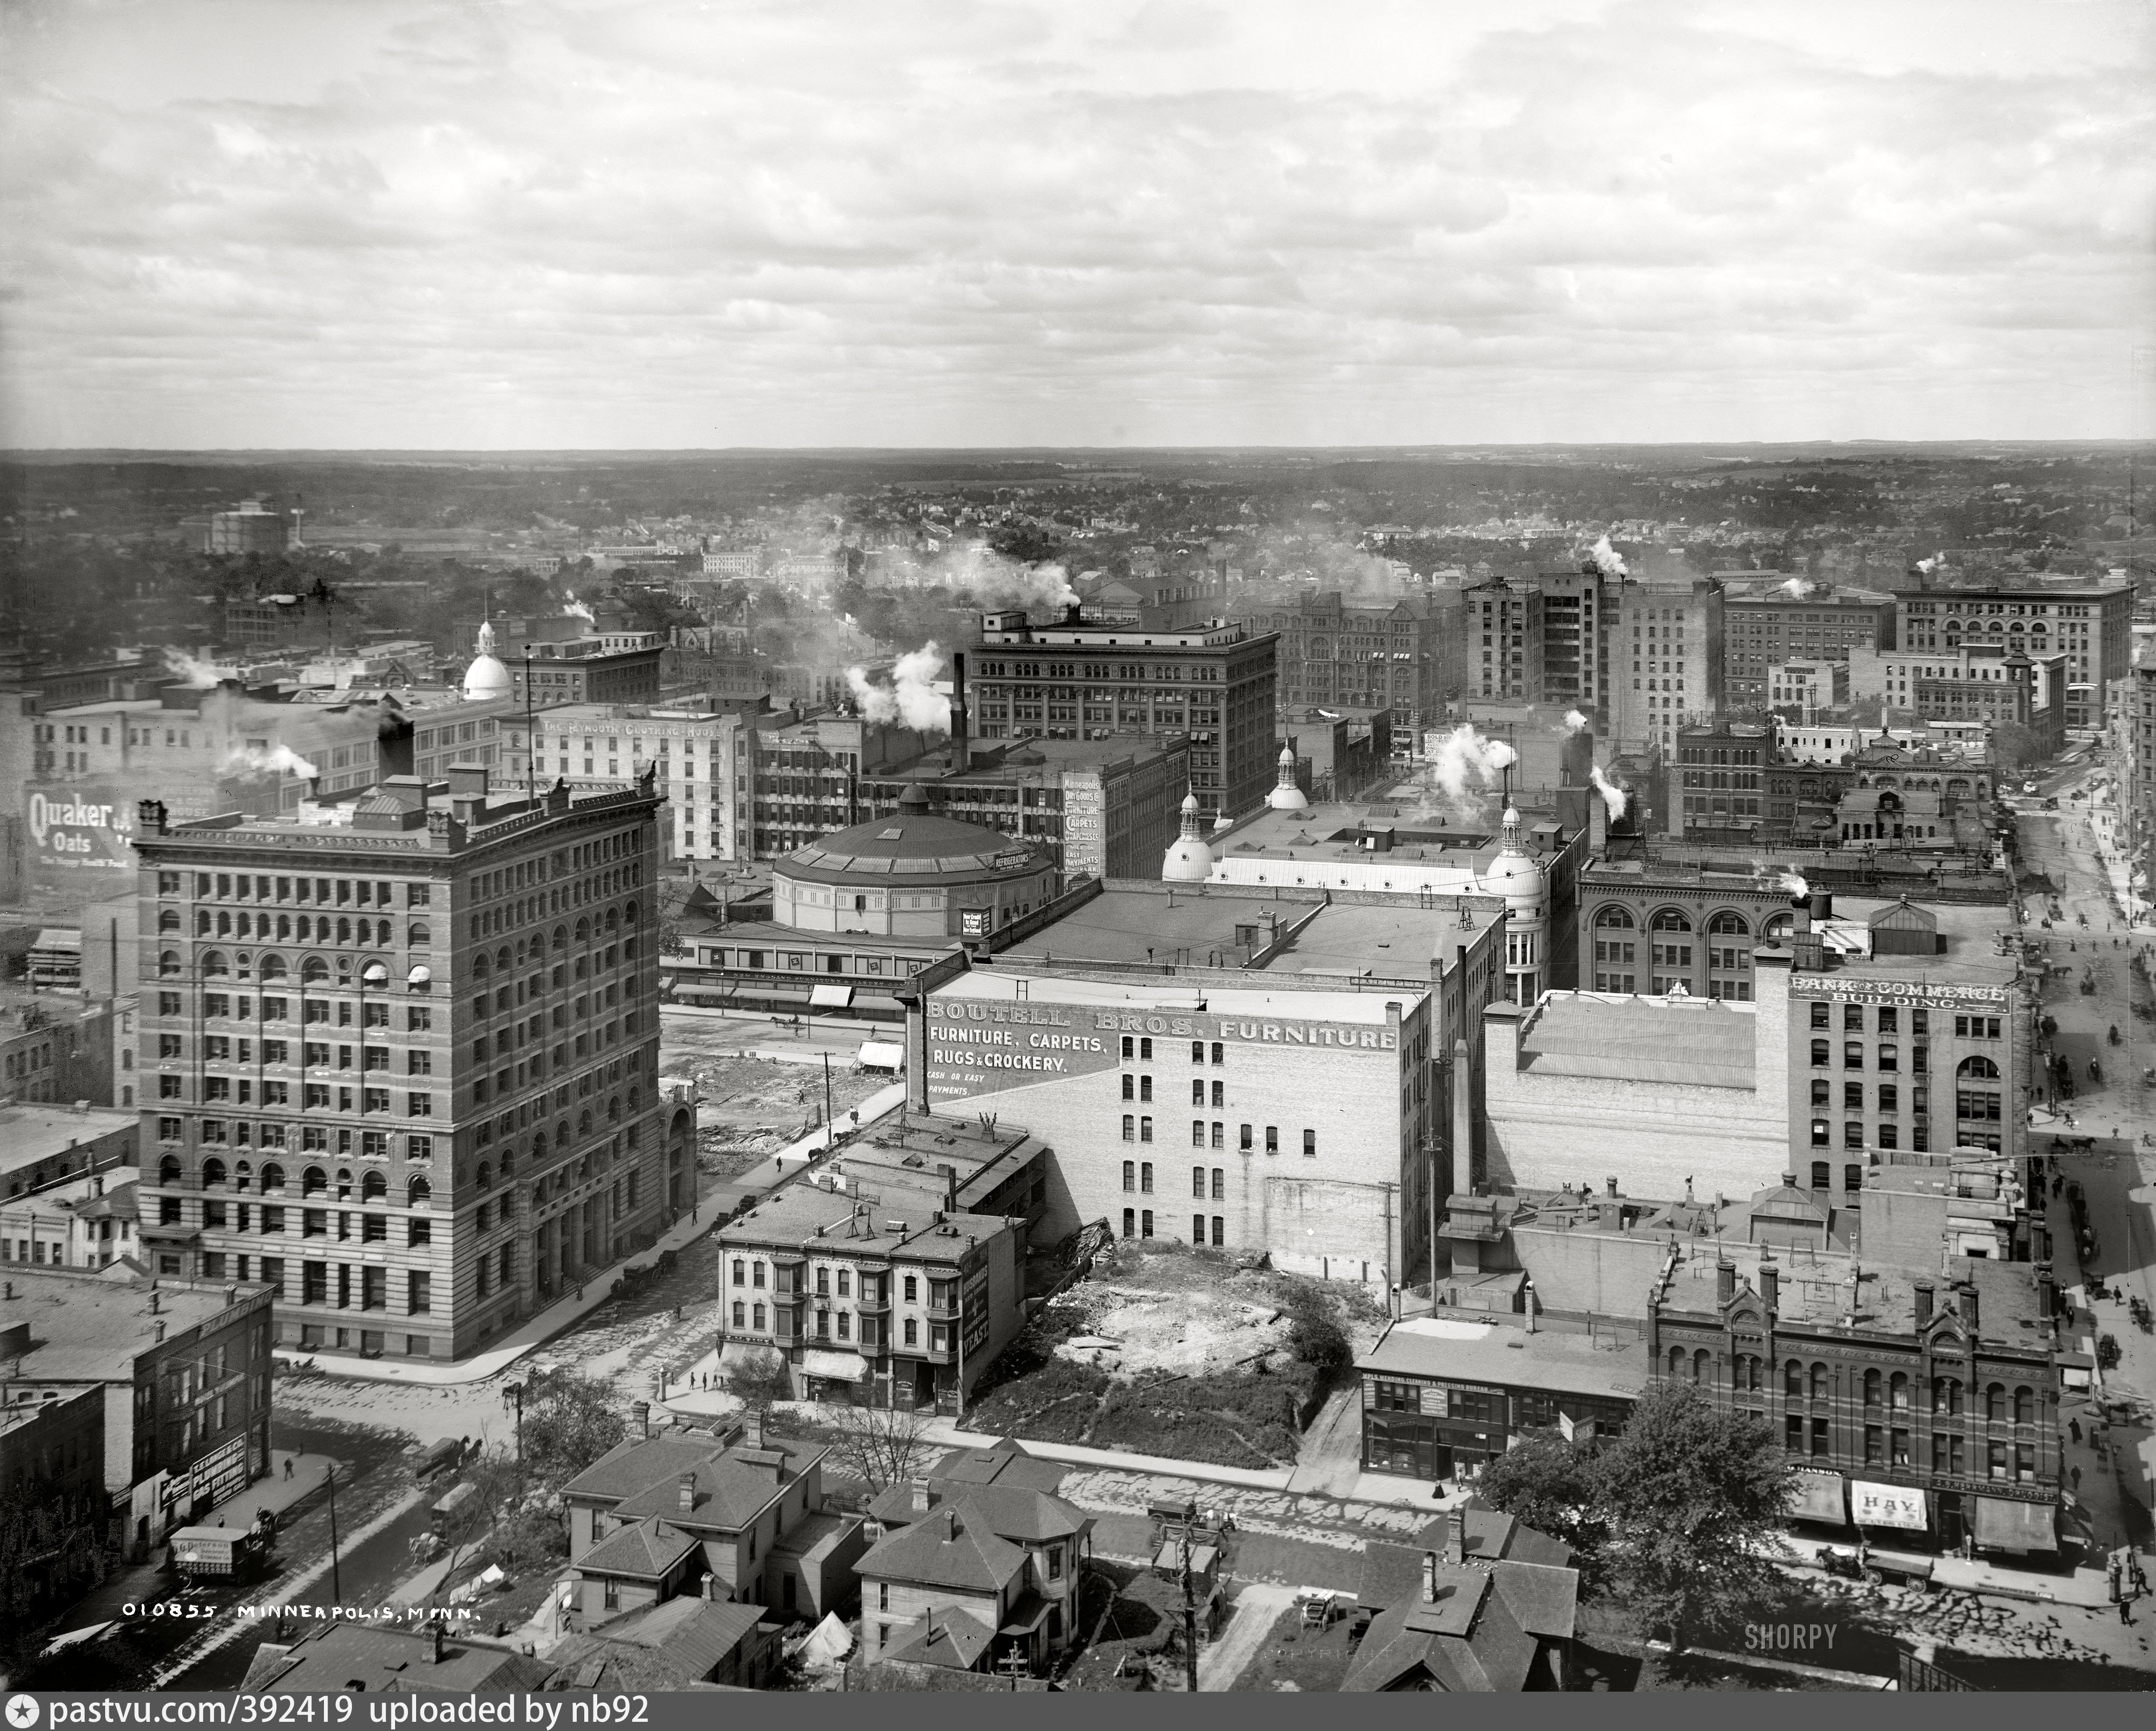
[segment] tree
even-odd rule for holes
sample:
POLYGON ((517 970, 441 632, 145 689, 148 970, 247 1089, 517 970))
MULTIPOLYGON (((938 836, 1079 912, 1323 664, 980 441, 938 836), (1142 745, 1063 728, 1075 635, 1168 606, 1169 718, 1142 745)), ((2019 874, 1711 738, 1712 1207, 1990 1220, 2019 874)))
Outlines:
POLYGON ((622 1440, 627 1426, 613 1404, 613 1392, 608 1384, 590 1381, 567 1368, 558 1367, 535 1373, 526 1383, 522 1425, 523 1461, 536 1478, 557 1483, 583 1470, 622 1440))
POLYGON ((1601 1489, 1593 1447, 1551 1434, 1532 1434, 1484 1464, 1476 1482, 1476 1494, 1481 1501, 1536 1530, 1558 1539, 1573 1549, 1584 1593, 1594 1594, 1605 1582, 1609 1526, 1600 1505, 1601 1489))
POLYGON ((1779 1524, 1794 1497, 1794 1471, 1764 1419, 1715 1409, 1690 1384, 1658 1382, 1640 1398, 1618 1441, 1594 1458, 1593 1504, 1608 1527, 1610 1584, 1655 1626, 1667 1626, 1673 1649, 1681 1646, 1689 1622, 1772 1589, 1778 1579, 1774 1559, 1783 1549, 1779 1524))
POLYGON ((786 1361, 778 1352, 768 1349, 744 1354, 725 1375, 726 1389, 750 1406, 765 1408, 792 1397, 791 1377, 786 1361))
POLYGON ((1989 744, 1994 764, 2005 773, 2015 774, 2026 766, 2040 762, 2046 756, 2039 737, 2030 728, 2012 722, 1994 722, 1989 730, 1989 744))
POLYGON ((923 1415, 910 1408, 846 1408, 838 1420, 839 1439, 834 1447, 838 1461, 849 1475, 865 1482, 872 1492, 911 1480, 923 1463, 927 1446, 923 1415))

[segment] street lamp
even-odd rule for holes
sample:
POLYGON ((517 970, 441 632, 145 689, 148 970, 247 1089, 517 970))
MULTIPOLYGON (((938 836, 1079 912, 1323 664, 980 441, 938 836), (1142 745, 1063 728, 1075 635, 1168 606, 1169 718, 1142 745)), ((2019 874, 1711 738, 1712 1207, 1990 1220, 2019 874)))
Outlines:
POLYGON ((516 1421, 516 1458, 518 1465, 521 1465, 521 1427, 526 1390, 526 1384, 513 1381, 505 1384, 502 1392, 502 1402, 505 1406, 514 1410, 516 1421))

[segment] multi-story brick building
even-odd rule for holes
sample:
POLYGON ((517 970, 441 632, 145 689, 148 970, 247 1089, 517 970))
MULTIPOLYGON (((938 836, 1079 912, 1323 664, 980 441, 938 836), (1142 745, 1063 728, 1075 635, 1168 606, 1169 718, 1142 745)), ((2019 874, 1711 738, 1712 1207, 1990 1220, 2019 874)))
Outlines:
POLYGON ((2108 685, 2126 674, 2132 664, 2132 617, 2136 592, 2131 583, 2036 584, 1903 593, 1897 600, 1897 642, 1902 650, 1954 650, 1966 647, 1988 647, 1999 653, 2041 658, 2058 653, 2066 656, 2066 728, 2081 729, 2101 727, 2108 685))
POLYGON ((1843 588, 1792 578, 1763 593, 1725 593, 1722 607, 1724 635, 1722 701, 1727 709, 1742 712, 1762 711, 1774 703, 1770 670, 1779 665, 1801 660, 1833 663, 1848 661, 1855 653, 1891 650, 1896 645, 1896 598, 1888 593, 1843 588))
POLYGON ((1703 831, 1757 834, 1768 827, 1771 814, 1766 786, 1766 770, 1774 757, 1774 728, 1770 725, 1723 721, 1706 726, 1681 727, 1676 731, 1679 782, 1677 822, 1670 827, 1674 834, 1695 835, 1703 831))
POLYGON ((1191 748, 1190 781, 1203 806, 1231 818, 1258 807, 1276 780, 1276 636, 1251 634, 1229 622, 1168 631, 1084 623, 1075 608, 1059 624, 1034 628, 1016 611, 984 614, 982 644, 971 665, 973 731, 983 740, 1040 736, 1065 739, 1099 739, 1117 732, 1188 735, 1191 748))
POLYGON ((490 793, 484 767, 458 767, 443 791, 404 778, 280 819, 174 824, 148 803, 136 830, 141 901, 143 1246, 158 1275, 261 1282, 275 1291, 279 1339, 298 1349, 456 1359, 652 1239, 692 1195, 687 1111, 662 1102, 657 1082, 656 795, 649 776, 632 788, 577 799, 559 785, 531 799, 490 793))
POLYGON ((1539 704, 1544 698, 1543 594, 1533 584, 1514 584, 1500 578, 1465 591, 1466 650, 1466 686, 1469 696, 1539 704))
POLYGON ((1609 710, 1612 734, 1621 746, 1659 747, 1666 757, 1675 755, 1679 727, 1714 720, 1722 696, 1725 638, 1722 593, 1717 583, 1703 578, 1686 583, 1627 582, 1617 586, 1613 600, 1617 616, 1612 647, 1609 710))
MULTIPOLYGON (((1927 1544, 2020 1555, 2056 1554, 2061 1473, 2062 1348, 2057 1294, 2050 1265, 1947 1253, 1942 1271, 1914 1274, 1866 1256, 1815 1256, 1757 1228, 1778 1214, 1772 1199, 1754 1206, 1755 1241, 1669 1261, 1647 1321, 1650 1360, 1655 1379, 1693 1385, 1717 1408, 1753 1415, 1771 1425, 1799 1469, 1795 1519, 1858 1528, 1887 1544, 1927 1544)), ((1811 1193, 1789 1185, 1779 1211, 1793 1228, 1815 1211, 1811 1193)))
POLYGON ((1435 598, 1417 595, 1359 604, 1346 600, 1339 590, 1317 593, 1299 590, 1290 594, 1244 596, 1224 604, 1224 616, 1254 637, 1270 632, 1277 638, 1276 698, 1283 713, 1312 705, 1392 709, 1407 726, 1434 725, 1459 682, 1460 604, 1456 593, 1435 598))

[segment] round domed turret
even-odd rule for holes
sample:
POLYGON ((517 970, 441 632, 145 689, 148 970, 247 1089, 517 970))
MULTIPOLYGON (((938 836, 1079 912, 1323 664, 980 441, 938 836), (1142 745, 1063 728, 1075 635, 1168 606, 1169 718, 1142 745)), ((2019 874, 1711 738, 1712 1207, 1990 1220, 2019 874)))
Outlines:
POLYGON ((1532 1004, 1539 995, 1548 917, 1548 876, 1542 866, 1526 850, 1521 839, 1521 820, 1517 809, 1508 806, 1503 814, 1502 839, 1498 852, 1480 875, 1480 886, 1484 893, 1503 897, 1507 906, 1506 997, 1515 1003, 1532 1004))
POLYGON ((1304 811, 1308 809, 1310 802, 1299 786, 1296 779, 1297 761, 1292 741, 1284 745, 1277 760, 1280 773, 1276 784, 1267 794, 1267 804, 1271 809, 1281 811, 1304 811))
POLYGON ((494 655, 495 641, 490 624, 483 622, 477 634, 475 657, 466 669, 462 691, 466 701, 484 701, 511 696, 514 684, 506 665, 494 655))
POLYGON ((1181 830, 1178 840, 1170 846, 1164 857, 1162 876, 1165 881, 1202 881, 1209 877, 1214 862, 1210 850, 1200 835, 1199 804, 1194 790, 1188 792, 1181 807, 1181 830))

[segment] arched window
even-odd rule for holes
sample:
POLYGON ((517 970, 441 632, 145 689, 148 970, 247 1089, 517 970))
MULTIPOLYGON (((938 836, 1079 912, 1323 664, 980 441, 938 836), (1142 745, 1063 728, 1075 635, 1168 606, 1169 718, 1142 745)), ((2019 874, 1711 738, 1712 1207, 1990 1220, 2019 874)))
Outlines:
POLYGON ((1960 1078, 1983 1079, 1998 1079, 2001 1073, 1998 1065, 1992 1059, 1979 1055, 1964 1059, 1957 1068, 1956 1076, 1960 1078))
POLYGON ((1995 1423, 2005 1421, 2007 1410, 2006 1391, 2003 1384, 1994 1383, 1988 1385, 1984 1391, 1984 1416, 1987 1421, 1995 1423))
POLYGON ((501 1178, 506 1181, 513 1174, 515 1158, 513 1149, 506 1147, 501 1150, 499 1170, 501 1178))
POLYGON ((635 924, 639 917, 639 904, 633 899, 626 903, 624 912, 624 917, 626 922, 631 925, 635 924))
POLYGON ((2033 1389, 2026 1386, 2017 1386, 2014 1393, 2014 1421, 2018 1425, 2035 1423, 2035 1396, 2033 1389))
POLYGON ((178 935, 182 929, 182 922, 178 913, 175 909, 167 908, 161 911, 158 917, 157 930, 160 934, 178 935))
POLYGON ((342 1200, 350 1195, 352 1186, 352 1174, 348 1169, 340 1169, 336 1174, 336 1194, 338 1199, 342 1200))
POLYGON ((423 1208, 429 1205, 431 1195, 431 1184, 424 1174, 415 1174, 408 1182, 407 1207, 423 1208))
POLYGON ((182 1166, 177 1157, 167 1155, 161 1160, 159 1169, 159 1182, 162 1186, 170 1187, 179 1185, 182 1179, 182 1166))
POLYGON ((1748 922, 1742 915, 1731 910, 1717 912, 1710 920, 1707 929, 1710 935, 1742 937, 1749 935, 1750 928, 1748 922))
POLYGON ((363 1202, 377 1201, 386 1199, 388 1185, 385 1174, 379 1169, 369 1168, 364 1172, 362 1180, 362 1199, 363 1202))
POLYGON ((334 942, 340 946, 349 945, 352 942, 351 921, 346 917, 340 917, 336 922, 334 942))
POLYGON ((1797 1361, 1793 1359, 1785 1362, 1784 1379, 1784 1391, 1786 1397, 1801 1398, 1804 1393, 1804 1377, 1803 1366, 1797 1361))
POLYGON ((490 970, 489 960, 484 953, 475 955, 473 964, 473 979, 477 981, 484 981, 490 977, 490 970))
POLYGON ((1659 932, 1689 932, 1694 928, 1687 914, 1680 908, 1665 908, 1656 912, 1652 919, 1651 930, 1659 932))
POLYGON ((325 1193, 328 1186, 327 1176, 324 1169, 317 1166, 310 1166, 304 1170, 302 1176, 302 1196, 313 1196, 325 1193))
POLYGON ((202 1181, 204 1187, 222 1186, 227 1182, 228 1172, 224 1162, 221 1159, 213 1157, 203 1161, 201 1171, 202 1181))
POLYGON ((497 950, 495 958, 495 966, 498 971, 508 972, 513 965, 511 950, 506 944, 497 950))
POLYGON ((1958 1379, 1950 1377, 1938 1377, 1933 1379, 1933 1410, 1935 1415, 1958 1415, 1962 1411, 1962 1385, 1958 1379))
POLYGON ((1668 1355, 1668 1375, 1673 1379, 1680 1378, 1683 1375, 1686 1361, 1686 1354, 1681 1347, 1671 1347, 1668 1355))
POLYGON ((157 971, 160 977, 177 977, 182 972, 182 960, 178 953, 171 949, 160 952, 157 961, 157 971))
POLYGON ((640 1096, 639 1089, 633 1085, 628 1089, 626 1096, 626 1110, 633 1116, 639 1109, 640 1096))
POLYGON ((1705 1383, 1712 1380, 1712 1354, 1705 1349, 1699 1349, 1693 1353, 1691 1366, 1691 1376, 1694 1382, 1705 1383))
POLYGON ((1906 1412, 1910 1407, 1910 1379, 1905 1373, 1897 1372, 1892 1375, 1889 1384, 1889 1400, 1892 1410, 1906 1412))
POLYGON ((1823 1401, 1829 1398, 1830 1384, 1828 1368, 1823 1364, 1815 1364, 1810 1367, 1809 1379, 1809 1397, 1815 1401, 1823 1401))
POLYGON ((1760 935, 1763 941, 1777 941, 1789 937, 1793 930, 1793 915, 1784 912, 1770 917, 1762 925, 1760 935))
POLYGON ((579 1113, 578 1133, 580 1138, 589 1138, 593 1128, 593 1117, 589 1108, 586 1108, 579 1113))
POLYGON ((1882 1405, 1883 1379, 1881 1373, 1876 1368, 1866 1370, 1863 1379, 1863 1405, 1868 1410, 1876 1410, 1882 1405))
POLYGON ((202 959, 201 970, 205 977, 216 978, 227 976, 230 971, 229 960, 222 950, 213 949, 205 953, 202 959))
POLYGON ((260 1182, 263 1191, 282 1190, 285 1182, 284 1169, 277 1163, 265 1163, 260 1171, 260 1182))
POLYGON ((576 944, 580 948, 588 946, 590 937, 590 926, 588 919, 580 917, 576 923, 574 935, 576 944))
POLYGON ((619 1096, 609 1097, 607 1107, 608 1120, 609 1123, 619 1123, 621 1115, 621 1102, 619 1096))
POLYGON ((568 935, 565 927, 558 925, 553 929, 552 936, 552 948, 557 953, 567 948, 568 935))
POLYGON ((287 979, 287 966, 282 957, 274 953, 267 953, 260 958, 259 971, 260 979, 265 983, 287 979))
POLYGON ((482 1160, 478 1165, 475 1177, 475 1188, 482 1192, 490 1188, 493 1179, 492 1168, 490 1163, 482 1160))
POLYGON ((301 973, 303 984, 318 984, 326 980, 330 971, 326 961, 319 956, 309 956, 303 961, 301 973))
POLYGON ((1635 929, 1635 921, 1630 911, 1623 906, 1613 906, 1604 907, 1596 915, 1594 923, 1597 929, 1628 930, 1635 929))

